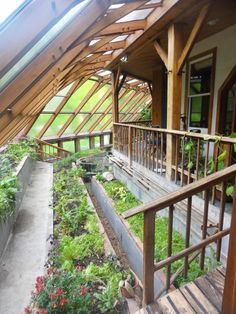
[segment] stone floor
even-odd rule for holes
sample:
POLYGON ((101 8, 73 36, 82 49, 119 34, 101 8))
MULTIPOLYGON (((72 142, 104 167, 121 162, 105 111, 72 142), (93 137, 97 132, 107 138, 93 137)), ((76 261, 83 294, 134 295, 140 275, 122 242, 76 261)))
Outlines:
POLYGON ((49 206, 52 200, 53 167, 50 163, 37 162, 34 170, 31 176, 23 199, 15 226, 7 248, 3 257, 0 263, 0 314, 24 314, 24 308, 28 305, 30 298, 32 289, 34 288, 35 278, 43 273, 43 268, 48 254, 49 244, 47 240, 53 229, 53 215, 52 210, 49 206))

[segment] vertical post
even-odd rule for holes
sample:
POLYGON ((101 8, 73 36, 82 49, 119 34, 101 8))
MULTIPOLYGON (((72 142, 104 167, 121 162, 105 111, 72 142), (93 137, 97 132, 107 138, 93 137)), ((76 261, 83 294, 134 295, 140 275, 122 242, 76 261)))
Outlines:
POLYGON ((152 79, 153 77, 152 84, 152 124, 161 126, 161 119, 162 99, 162 95, 163 69, 163 65, 162 67, 154 71, 153 72, 152 79))
POLYGON ((143 301, 144 305, 151 304, 154 300, 154 258, 155 224, 155 211, 148 211, 144 212, 144 230, 143 253, 143 258, 144 260, 143 265, 143 301))
POLYGON ((118 89, 119 77, 119 71, 114 71, 112 74, 112 96, 113 100, 112 111, 112 118, 113 122, 118 123, 119 121, 119 93, 118 89))
POLYGON ((75 152, 79 152, 80 150, 80 138, 76 138, 78 139, 75 139, 75 152))
POLYGON ((229 243, 229 248, 228 253, 226 273, 224 290, 223 297, 222 314, 235 314, 236 310, 236 253, 235 255, 236 249, 236 227, 235 229, 236 223, 236 182, 235 180, 234 190, 233 203, 230 234, 229 243))
POLYGON ((95 147, 95 137, 94 136, 90 136, 89 139, 89 148, 92 149, 95 147))
POLYGON ((128 129, 128 151, 129 165, 132 166, 132 162, 133 148, 133 130, 131 126, 129 126, 128 129))
MULTIPOLYGON (((181 101, 182 74, 178 74, 178 61, 180 56, 183 49, 182 28, 180 24, 171 24, 168 30, 168 79, 167 102, 167 128, 173 130, 180 130, 181 101)), ((168 149, 166 155, 166 174, 168 179, 172 180, 172 164, 174 164, 175 144, 175 140, 172 135, 168 134, 167 137, 167 145, 168 149)))
MULTIPOLYGON (((112 122, 114 123, 118 123, 119 121, 119 93, 118 89, 119 77, 119 71, 115 70, 117 71, 113 71, 112 76, 112 122)), ((113 136, 115 136, 114 128, 114 124, 113 127, 113 136)))
MULTIPOLYGON (((58 141, 58 146, 59 148, 63 148, 63 142, 62 141, 58 141)), ((62 156, 60 149, 59 151, 59 157, 63 157, 63 154, 62 156)))
POLYGON ((100 135, 100 147, 104 147, 104 135, 100 135))

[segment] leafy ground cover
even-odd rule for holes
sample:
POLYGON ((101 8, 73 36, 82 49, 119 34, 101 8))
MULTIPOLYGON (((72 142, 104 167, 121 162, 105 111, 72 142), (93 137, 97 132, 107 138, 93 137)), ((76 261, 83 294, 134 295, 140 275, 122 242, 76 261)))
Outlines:
MULTIPOLYGON (((108 195, 113 201, 117 212, 121 213, 137 206, 141 204, 141 202, 135 198, 135 197, 127 188, 124 184, 117 180, 105 182, 102 176, 98 173, 97 178, 102 184, 105 190, 108 195)), ((160 261, 167 258, 168 229, 168 219, 157 215, 155 222, 155 257, 156 261, 160 261)), ((182 274, 177 278, 175 282, 175 286, 178 287, 183 284, 191 281, 195 279, 213 267, 211 258, 206 258, 206 267, 204 272, 200 269, 199 265, 198 260, 193 261, 190 266, 187 280, 182 274)), ((128 219, 128 221, 134 234, 143 241, 143 225, 144 223, 143 214, 139 214, 135 216, 128 219)), ((173 230, 172 245, 172 249, 173 255, 179 252, 185 248, 185 243, 183 238, 179 232, 173 230)), ((182 259, 172 264, 172 275, 183 265, 182 259)))
POLYGON ((72 163, 72 162, 76 162, 80 158, 94 155, 98 154, 102 152, 100 149, 96 148, 95 149, 85 150, 78 152, 75 153, 71 155, 66 158, 64 158, 56 163, 55 165, 54 163, 54 169, 55 171, 59 171, 66 168, 70 168, 72 163))
POLYGON ((15 168, 24 157, 28 155, 33 158, 37 157, 36 156, 35 143, 30 140, 26 140, 15 143, 10 143, 7 148, 4 152, 0 154, 0 170, 1 168, 0 175, 0 222, 6 219, 10 215, 11 215, 14 210, 15 200, 16 194, 19 188, 19 186, 15 172, 15 168))
POLYGON ((53 248, 50 253, 46 268, 46 274, 37 278, 30 306, 25 309, 25 313, 53 314, 55 313, 60 314, 65 313, 69 314, 90 313, 114 313, 119 312, 119 299, 118 288, 120 280, 127 275, 122 268, 115 257, 105 255, 103 237, 100 233, 97 221, 95 214, 88 204, 84 185, 78 180, 83 174, 82 168, 63 168, 54 174, 54 183, 53 187, 54 197, 54 227, 53 248))

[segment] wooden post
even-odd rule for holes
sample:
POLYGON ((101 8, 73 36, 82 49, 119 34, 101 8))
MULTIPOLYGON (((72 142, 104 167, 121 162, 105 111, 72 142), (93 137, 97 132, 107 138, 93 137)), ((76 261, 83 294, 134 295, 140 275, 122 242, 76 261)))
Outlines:
POLYGON ((143 301, 144 305, 151 304, 154 300, 154 256, 155 234, 155 211, 145 211, 144 214, 144 230, 143 253, 143 301))
POLYGON ((104 147, 104 135, 100 135, 100 147, 104 147))
POLYGON ((119 78, 119 71, 114 71, 112 74, 112 95, 113 99, 112 112, 112 116, 113 122, 119 123, 119 92, 118 88, 119 78))
POLYGON ((76 138, 78 139, 75 139, 75 152, 79 152, 80 150, 80 138, 76 138))
POLYGON ((129 126, 128 129, 128 151, 129 165, 132 166, 132 160, 133 146, 133 142, 132 144, 133 140, 132 135, 133 135, 133 131, 132 127, 129 126))
POLYGON ((162 77, 163 71, 163 67, 160 68, 160 69, 153 71, 153 75, 152 96, 152 124, 161 126, 161 117, 162 99, 162 81, 163 75, 162 77))
MULTIPOLYGON (((58 147, 63 148, 63 142, 62 141, 58 141, 58 147)), ((64 157, 60 154, 62 153, 59 149, 59 157, 64 157)))
MULTIPOLYGON (((167 102, 167 128, 173 130, 180 130, 181 101, 182 74, 178 74, 178 61, 180 56, 183 49, 182 28, 180 24, 172 24, 168 30, 168 79, 167 102)), ((167 135, 167 146, 168 148, 166 154, 166 170, 167 178, 171 180, 172 178, 172 164, 174 164, 175 144, 174 138, 170 135, 167 135)))
POLYGON ((224 290, 223 296, 222 313, 223 314, 235 314, 236 312, 236 252, 236 227, 235 229, 236 223, 236 182, 235 180, 234 190, 233 205, 231 223, 230 235, 229 242, 229 248, 228 252, 227 265, 224 290))
POLYGON ((89 147, 90 149, 94 149, 95 147, 95 137, 94 136, 90 136, 89 139, 89 147))

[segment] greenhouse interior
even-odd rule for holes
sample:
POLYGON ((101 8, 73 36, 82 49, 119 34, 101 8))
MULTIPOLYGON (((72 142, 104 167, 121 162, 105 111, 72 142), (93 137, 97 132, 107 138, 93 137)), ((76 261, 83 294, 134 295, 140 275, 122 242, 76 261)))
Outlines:
POLYGON ((0 314, 155 314, 195 314, 236 314, 236 41, 236 0, 14 0, 0 2, 0 314))

